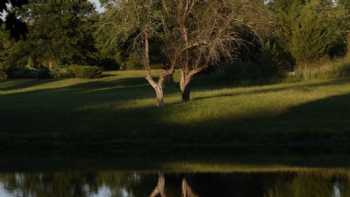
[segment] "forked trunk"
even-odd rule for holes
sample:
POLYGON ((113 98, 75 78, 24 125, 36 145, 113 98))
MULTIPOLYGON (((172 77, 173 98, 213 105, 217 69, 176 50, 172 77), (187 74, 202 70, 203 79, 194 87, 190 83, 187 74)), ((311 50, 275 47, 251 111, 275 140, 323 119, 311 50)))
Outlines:
POLYGON ((160 174, 158 178, 158 181, 156 186, 152 193, 148 196, 151 197, 155 197, 159 196, 162 197, 166 197, 165 190, 165 180, 164 175, 160 174))
POLYGON ((161 81, 160 80, 157 84, 152 77, 148 75, 146 78, 146 79, 155 92, 156 98, 156 104, 159 108, 160 107, 164 106, 164 97, 163 82, 161 81))
POLYGON ((192 76, 188 74, 184 73, 186 72, 181 72, 180 88, 182 96, 182 100, 183 102, 187 102, 190 101, 190 94, 191 92, 190 83, 192 79, 192 76))
POLYGON ((157 106, 160 107, 164 106, 164 94, 162 85, 157 85, 156 89, 155 87, 154 89, 156 94, 156 98, 157 106))
POLYGON ((164 106, 164 84, 167 77, 172 75, 172 71, 164 71, 164 72, 156 82, 150 74, 148 74, 146 75, 146 79, 150 85, 154 90, 156 95, 156 102, 158 107, 160 107, 164 106))
POLYGON ((188 83, 187 85, 183 85, 185 86, 181 88, 182 100, 183 102, 187 102, 190 101, 191 98, 190 97, 191 89, 190 91, 190 86, 188 83))
POLYGON ((198 197, 198 195, 194 193, 191 187, 185 178, 182 181, 182 197, 198 197))
POLYGON ((154 90, 156 95, 156 98, 157 106, 160 107, 164 105, 164 93, 163 89, 164 81, 162 76, 159 78, 158 83, 155 81, 151 75, 150 59, 149 54, 149 37, 147 29, 144 32, 144 68, 146 72, 146 77, 145 77, 148 82, 154 90))

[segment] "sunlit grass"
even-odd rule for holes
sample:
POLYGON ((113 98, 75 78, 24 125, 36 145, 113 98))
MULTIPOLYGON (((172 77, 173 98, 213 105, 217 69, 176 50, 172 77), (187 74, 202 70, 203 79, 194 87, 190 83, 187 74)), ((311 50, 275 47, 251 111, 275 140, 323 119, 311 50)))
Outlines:
POLYGON ((348 168, 329 168, 315 167, 311 167, 280 165, 245 165, 230 163, 226 163, 221 164, 215 163, 182 163, 164 163, 160 169, 169 172, 182 172, 199 173, 203 172, 208 173, 208 172, 213 173, 231 173, 235 172, 256 173, 263 173, 270 172, 268 173, 277 172, 285 172, 312 173, 319 174, 325 176, 332 176, 340 174, 344 176, 350 176, 350 172, 348 168))
POLYGON ((120 144, 132 142, 139 145, 148 144, 155 146, 184 146, 199 145, 207 147, 215 145, 235 146, 264 145, 275 146, 306 145, 317 146, 327 143, 331 149, 337 146, 347 146, 350 137, 346 125, 350 124, 350 84, 348 79, 336 80, 317 80, 304 82, 244 87, 240 87, 232 85, 218 86, 210 82, 210 77, 203 85, 198 80, 193 87, 192 101, 188 103, 182 103, 178 89, 175 84, 167 84, 166 105, 163 109, 154 106, 154 93, 143 78, 143 71, 121 71, 119 72, 108 72, 104 78, 90 80, 84 79, 35 80, 12 80, 0 83, 0 110, 1 124, 0 135, 4 141, 9 136, 14 142, 19 136, 28 139, 26 143, 35 143, 35 138, 39 136, 43 139, 58 141, 57 145, 64 146, 67 137, 74 143, 79 144, 82 135, 85 143, 104 144, 120 144))

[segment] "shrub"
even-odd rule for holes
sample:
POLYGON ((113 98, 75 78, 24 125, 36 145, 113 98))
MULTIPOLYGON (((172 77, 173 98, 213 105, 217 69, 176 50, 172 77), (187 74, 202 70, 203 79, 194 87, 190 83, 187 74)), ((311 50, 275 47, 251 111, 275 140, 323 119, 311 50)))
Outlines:
POLYGON ((5 72, 0 70, 0 81, 4 81, 7 80, 8 77, 6 73, 5 72))
POLYGON ((287 76, 287 81, 300 81, 318 79, 324 79, 341 78, 350 76, 350 61, 345 58, 344 59, 330 60, 320 60, 319 62, 315 63, 304 64, 298 65, 295 71, 290 73, 288 77, 287 76))
POLYGON ((97 66, 101 67, 105 70, 120 70, 121 68, 120 64, 115 60, 111 58, 102 58, 104 59, 100 59, 97 63, 97 66))
POLYGON ((46 67, 35 68, 27 66, 28 67, 17 67, 9 69, 8 72, 10 78, 36 78, 40 79, 57 78, 97 78, 102 76, 102 69, 98 67, 94 66, 71 65, 69 66, 58 66, 52 69, 51 70, 46 67))
POLYGON ((94 66, 88 66, 76 65, 72 65, 68 67, 68 71, 73 74, 71 75, 77 78, 87 78, 89 79, 94 78, 98 78, 102 76, 103 71, 101 68, 94 66))
POLYGON ((51 72, 48 68, 44 67, 40 67, 42 68, 37 69, 37 75, 36 75, 38 79, 47 79, 52 78, 51 72))
POLYGON ((129 70, 138 70, 143 68, 143 65, 136 57, 132 56, 130 57, 129 57, 127 61, 126 61, 124 65, 124 69, 129 70))
POLYGON ((283 77, 282 73, 279 69, 277 65, 263 62, 260 63, 249 61, 245 62, 237 62, 224 65, 210 69, 212 71, 208 71, 210 80, 215 82, 213 83, 225 84, 223 85, 234 84, 239 84, 243 85, 252 84, 268 83, 279 80, 283 77))
POLYGON ((54 68, 50 71, 52 78, 73 78, 75 77, 71 70, 70 70, 68 66, 58 66, 54 68))
POLYGON ((273 35, 272 36, 264 40, 263 39, 262 45, 260 58, 262 62, 264 62, 267 64, 272 64, 278 66, 279 70, 290 71, 294 69, 295 61, 295 60, 281 40, 277 36, 273 35))
POLYGON ((296 62, 300 63, 316 61, 325 56, 337 56, 344 53, 345 45, 344 40, 345 36, 343 32, 347 32, 348 26, 346 22, 348 15, 345 9, 341 6, 335 6, 322 0, 307 1, 293 0, 283 2, 281 3, 276 2, 274 10, 278 26, 276 29, 281 39, 285 42, 285 47, 292 55, 296 62))
POLYGON ((12 78, 35 78, 44 79, 51 78, 51 74, 49 69, 44 67, 39 68, 35 68, 28 66, 24 67, 18 67, 10 68, 8 71, 9 77, 12 78))

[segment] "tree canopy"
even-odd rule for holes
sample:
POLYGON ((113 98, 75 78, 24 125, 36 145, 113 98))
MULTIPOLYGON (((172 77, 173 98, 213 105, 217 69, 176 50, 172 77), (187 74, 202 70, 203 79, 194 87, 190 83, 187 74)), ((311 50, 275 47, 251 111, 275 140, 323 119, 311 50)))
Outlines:
POLYGON ((0 3, 0 26, 5 23, 5 29, 9 31, 12 37, 18 40, 19 39, 24 37, 28 30, 27 29, 26 25, 21 19, 17 17, 16 13, 13 9, 21 7, 29 2, 27 1, 29 0, 2 0, 0 3))
POLYGON ((27 39, 14 42, 12 46, 8 64, 25 65, 31 60, 32 64, 52 67, 57 64, 78 63, 88 63, 93 57, 95 51, 92 34, 93 29, 91 27, 92 24, 91 17, 96 13, 91 3, 87 2, 73 1, 65 1, 61 2, 53 1, 39 1, 33 0, 28 4, 23 6, 17 10, 18 15, 27 23, 28 29, 27 39))

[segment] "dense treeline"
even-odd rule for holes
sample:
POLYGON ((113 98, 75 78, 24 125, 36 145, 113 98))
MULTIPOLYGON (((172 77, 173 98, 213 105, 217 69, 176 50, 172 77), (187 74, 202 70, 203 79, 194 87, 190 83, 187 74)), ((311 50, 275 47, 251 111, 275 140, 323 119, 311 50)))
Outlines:
MULTIPOLYGON (((239 36, 240 42, 233 42, 232 56, 229 60, 225 59, 210 62, 207 70, 218 70, 220 77, 236 81, 247 80, 264 80, 284 76, 286 72, 294 71, 302 76, 308 71, 316 68, 327 67, 325 72, 337 75, 345 75, 347 62, 348 40, 350 5, 347 0, 278 0, 268 1, 256 0, 252 1, 238 0, 228 0, 232 3, 235 22, 230 24, 235 35, 239 36)), ((28 32, 25 39, 13 40, 3 23, 0 32, 0 70, 5 72, 11 77, 22 77, 41 76, 45 77, 60 76, 66 76, 61 72, 66 72, 69 65, 91 65, 101 67, 105 69, 142 69, 144 62, 142 48, 136 46, 143 44, 135 42, 135 37, 139 36, 140 30, 135 22, 134 27, 129 20, 128 31, 122 31, 126 28, 121 21, 126 19, 117 15, 124 12, 116 2, 112 0, 100 1, 105 8, 105 12, 99 13, 95 10, 93 4, 88 1, 44 1, 30 0, 27 4, 13 9, 10 13, 16 13, 16 16, 26 23, 28 32), (119 23, 109 23, 120 19, 119 23)), ((160 26, 153 28, 160 36, 151 37, 149 49, 150 64, 157 68, 162 68, 169 63, 164 43, 164 33, 160 26)), ((157 7, 154 7, 154 16, 158 18, 157 7)), ((210 13, 210 8, 206 11, 210 13)))
POLYGON ((10 77, 43 77, 66 76, 67 70, 73 70, 67 75, 70 76, 74 73, 76 66, 70 65, 81 65, 110 66, 117 69, 118 65, 113 59, 107 55, 102 53, 97 49, 94 34, 99 17, 92 3, 85 1, 42 1, 32 0, 20 7, 16 8, 16 15, 22 19, 26 24, 28 31, 24 39, 16 40, 5 29, 5 24, 1 30, 0 35, 1 42, 0 45, 0 69, 5 70, 10 77))

